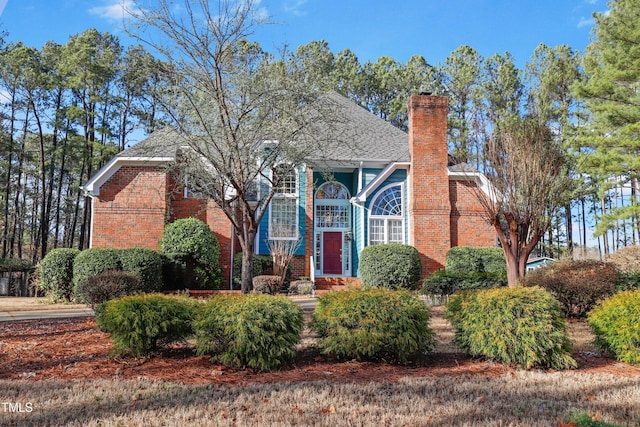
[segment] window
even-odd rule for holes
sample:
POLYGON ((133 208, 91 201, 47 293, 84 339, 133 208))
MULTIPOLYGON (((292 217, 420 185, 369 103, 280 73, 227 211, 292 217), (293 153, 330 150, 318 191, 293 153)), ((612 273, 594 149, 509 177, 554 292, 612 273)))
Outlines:
POLYGON ((350 224, 350 213, 349 192, 345 186, 337 182, 326 182, 316 191, 315 223, 316 228, 348 229, 350 224))
POLYGON ((381 191, 373 201, 370 209, 369 230, 369 244, 374 245, 388 243, 404 243, 403 188, 401 184, 392 184, 381 191))
POLYGON ((276 193, 273 198, 270 205, 269 234, 269 239, 296 239, 299 237, 298 232, 298 182, 296 170, 289 165, 284 164, 275 167, 273 170, 273 182, 276 183, 276 193))

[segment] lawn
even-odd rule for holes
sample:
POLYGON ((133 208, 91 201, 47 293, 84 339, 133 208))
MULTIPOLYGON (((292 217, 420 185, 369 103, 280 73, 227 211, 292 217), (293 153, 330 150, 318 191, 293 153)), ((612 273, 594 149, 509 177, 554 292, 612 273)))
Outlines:
POLYGON ((338 361, 318 354, 313 347, 314 337, 306 330, 295 366, 268 374, 223 368, 178 346, 151 359, 108 358, 110 343, 107 334, 97 331, 92 318, 0 323, 0 425, 67 426, 213 426, 301 426, 376 426, 380 425, 401 426, 554 426, 577 411, 620 425, 640 425, 640 369, 598 355, 590 344, 591 336, 585 324, 579 322, 570 324, 570 332, 580 369, 573 371, 524 371, 488 361, 469 359, 452 344, 453 331, 439 309, 435 309, 431 324, 438 337, 436 353, 420 363, 398 366, 377 362, 338 361))

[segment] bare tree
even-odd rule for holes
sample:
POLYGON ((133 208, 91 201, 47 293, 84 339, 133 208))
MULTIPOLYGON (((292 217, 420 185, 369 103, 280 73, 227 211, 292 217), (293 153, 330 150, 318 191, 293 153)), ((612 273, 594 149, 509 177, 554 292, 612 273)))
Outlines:
POLYGON ((182 165, 199 192, 215 201, 232 223, 243 254, 242 273, 242 291, 247 292, 251 289, 252 275, 251 263, 258 226, 269 204, 285 179, 293 173, 301 173, 301 165, 312 153, 329 152, 341 139, 331 135, 332 124, 338 115, 334 106, 300 78, 299 71, 283 60, 275 58, 247 39, 257 27, 269 19, 255 0, 185 0, 179 8, 173 1, 158 0, 150 2, 139 2, 128 12, 135 18, 136 26, 130 33, 162 55, 168 64, 164 70, 170 84, 162 103, 178 132, 184 155, 182 165))
POLYGON ((278 224, 273 228, 272 233, 268 242, 268 246, 273 259, 273 274, 280 277, 280 285, 283 284, 286 276, 287 270, 296 252, 301 244, 301 238, 293 239, 287 238, 290 235, 288 227, 278 224))
POLYGON ((566 173, 565 154, 546 125, 537 119, 516 117, 502 122, 496 127, 493 137, 489 140, 486 151, 487 168, 484 173, 490 184, 488 191, 476 191, 485 211, 487 221, 495 228, 506 258, 508 282, 510 287, 516 286, 525 275, 528 257, 548 228, 557 210, 565 205, 572 182, 566 173))

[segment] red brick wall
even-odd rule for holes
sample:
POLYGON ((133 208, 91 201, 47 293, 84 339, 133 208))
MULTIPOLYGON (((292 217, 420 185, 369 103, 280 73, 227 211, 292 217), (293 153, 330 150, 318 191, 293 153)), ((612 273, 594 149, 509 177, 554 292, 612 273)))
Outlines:
POLYGON ((145 247, 157 249, 165 223, 167 210, 167 180, 165 171, 161 167, 139 166, 123 166, 105 183, 100 187, 100 195, 93 198, 92 241, 92 247, 113 247, 117 248, 132 247, 145 247))
POLYGON ((449 190, 452 210, 451 213, 451 246, 495 246, 496 242, 495 230, 489 225, 485 219, 484 210, 476 195, 476 184, 468 181, 455 180, 451 180, 449 184, 449 190))
POLYGON ((447 173, 448 152, 447 135, 448 97, 424 96, 410 96, 409 105, 409 145, 412 161, 410 172, 411 187, 409 196, 410 234, 414 240, 410 243, 419 251, 423 265, 423 276, 444 267, 446 254, 451 245, 450 222, 449 179, 447 173))

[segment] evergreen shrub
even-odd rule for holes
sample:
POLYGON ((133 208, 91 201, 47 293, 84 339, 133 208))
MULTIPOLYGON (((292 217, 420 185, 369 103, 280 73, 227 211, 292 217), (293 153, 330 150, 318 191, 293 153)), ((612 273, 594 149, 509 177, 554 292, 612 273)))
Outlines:
POLYGON ((78 289, 85 289, 89 278, 103 272, 110 270, 122 270, 122 266, 120 260, 120 254, 118 249, 108 248, 93 248, 81 251, 74 259, 73 268, 74 295, 79 302, 82 302, 82 298, 78 293, 78 289))
POLYGON ((314 290, 314 283, 309 279, 299 279, 291 282, 288 289, 288 295, 312 295, 314 290))
POLYGON ((437 295, 446 296, 453 295, 455 292, 467 290, 497 288, 507 286, 507 279, 505 271, 493 272, 473 272, 469 273, 453 272, 446 270, 440 270, 425 278, 423 282, 422 293, 429 295, 437 295))
POLYGON ((185 297, 180 297, 156 294, 139 294, 110 300, 100 305, 96 311, 96 323, 102 331, 110 333, 116 355, 129 352, 138 357, 144 357, 170 343, 186 339, 193 333, 192 324, 198 303, 185 297))
POLYGON ((458 247, 453 247, 447 252, 446 256, 445 267, 446 271, 456 273, 487 272, 489 273, 506 271, 506 262, 502 248, 496 247, 477 247, 462 246, 458 247))
POLYGON ((395 291, 381 288, 361 289, 353 288, 346 291, 331 292, 320 297, 311 322, 311 328, 318 333, 318 344, 324 353, 347 359, 383 359, 403 363, 410 359, 421 357, 433 349, 434 345, 433 334, 428 325, 430 314, 428 307, 406 290, 395 291))
POLYGON ((610 351, 619 361, 640 365, 640 290, 620 292, 600 303, 588 314, 588 321, 596 337, 595 344, 601 349, 610 351))
POLYGON ((618 277, 618 280, 616 286, 616 291, 622 291, 640 289, 640 272, 621 272, 618 277))
POLYGON ((253 279, 253 293, 260 294, 266 294, 273 295, 277 294, 280 290, 281 286, 280 280, 280 276, 270 275, 262 275, 260 276, 255 276, 253 279))
POLYGON ((185 272, 184 279, 187 288, 202 289, 214 289, 219 287, 222 282, 222 270, 220 264, 220 247, 216 236, 205 223, 195 218, 185 218, 166 225, 160 242, 160 246, 164 254, 182 264, 185 272))
POLYGON ((484 357, 506 363, 514 363, 526 369, 536 366, 557 369, 575 368, 577 364, 570 354, 570 344, 560 306, 550 293, 539 287, 530 288, 505 288, 462 292, 451 299, 446 306, 445 316, 455 328, 455 342, 470 355, 484 357))
MULTIPOLYGON (((271 255, 266 255, 254 254, 252 257, 252 277, 267 275, 273 275, 273 259, 271 255)), ((240 289, 241 285, 242 261, 242 252, 234 254, 233 267, 233 281, 235 289, 240 289)), ((290 283, 292 275, 292 266, 289 264, 284 282, 285 284, 290 283)))
POLYGON ((73 264, 75 257, 81 252, 77 249, 67 248, 58 248, 50 251, 42 260, 39 265, 40 271, 40 288, 50 297, 55 301, 63 300, 64 301, 70 301, 74 298, 73 287, 73 264))
POLYGON ((144 292, 150 293, 157 292, 163 289, 163 258, 161 254, 154 250, 147 248, 135 247, 137 248, 127 248, 119 250, 119 257, 122 270, 132 274, 139 280, 139 289, 144 292))
POLYGON ((264 371, 274 370, 291 363, 296 356, 295 345, 299 342, 303 324, 302 310, 285 296, 273 296, 254 294, 247 295, 217 295, 208 300, 200 309, 195 325, 197 336, 197 352, 201 355, 211 355, 213 360, 228 366, 243 367, 264 371))
POLYGON ((422 273, 422 264, 417 248, 407 245, 392 243, 364 247, 360 256, 360 275, 362 282, 364 288, 375 287, 383 287, 391 289, 406 289, 413 290, 418 289, 422 273))
POLYGON ((78 299, 94 308, 98 305, 109 300, 142 292, 139 281, 136 275, 128 272, 117 270, 108 270, 91 277, 85 282, 79 284, 77 288, 77 295, 78 299))
POLYGON ((549 291, 560 303, 565 317, 584 318, 597 302, 612 295, 616 290, 619 274, 614 264, 592 260, 574 261, 568 260, 554 262, 531 272, 525 277, 525 286, 539 286, 549 291))

